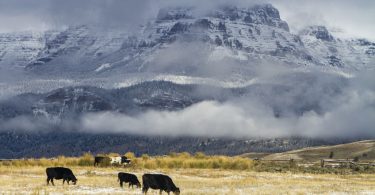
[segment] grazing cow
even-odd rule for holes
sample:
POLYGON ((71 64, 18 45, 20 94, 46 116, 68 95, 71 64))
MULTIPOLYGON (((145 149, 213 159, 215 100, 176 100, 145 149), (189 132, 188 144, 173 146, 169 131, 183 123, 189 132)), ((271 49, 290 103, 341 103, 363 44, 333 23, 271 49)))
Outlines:
POLYGON ((139 187, 140 189, 141 185, 138 179, 137 180, 137 176, 133 174, 121 172, 119 172, 118 175, 118 181, 120 182, 120 186, 123 187, 123 182, 128 183, 129 183, 129 189, 131 185, 132 189, 134 184, 135 185, 136 185, 138 189, 139 187))
POLYGON ((159 189, 161 195, 162 191, 166 191, 168 194, 169 195, 171 191, 172 192, 177 195, 181 194, 180 193, 180 189, 176 187, 172 180, 169 176, 160 174, 145 174, 142 176, 143 184, 142 192, 146 194, 149 188, 154 189, 159 189))
POLYGON ((49 181, 51 181, 52 185, 54 185, 53 179, 58 179, 56 180, 63 179, 63 184, 64 184, 66 180, 69 186, 69 182, 72 181, 74 185, 76 184, 77 180, 73 173, 70 169, 62 167, 51 167, 46 169, 47 179, 47 185, 49 185, 49 181))
POLYGON ((98 166, 98 165, 103 163, 106 162, 111 162, 111 158, 107 157, 99 156, 95 156, 94 161, 94 166, 98 166))

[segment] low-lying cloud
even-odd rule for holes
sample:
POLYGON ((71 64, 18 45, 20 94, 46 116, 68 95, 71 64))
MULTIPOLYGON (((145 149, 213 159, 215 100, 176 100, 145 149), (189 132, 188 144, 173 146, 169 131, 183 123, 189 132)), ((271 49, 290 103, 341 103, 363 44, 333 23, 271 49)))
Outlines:
MULTIPOLYGON (((310 87, 305 84, 294 83, 295 89, 284 95, 280 94, 276 91, 271 91, 270 96, 276 96, 272 98, 255 98, 256 96, 233 97, 223 102, 210 100, 199 102, 181 110, 173 111, 164 111, 150 110, 136 114, 126 114, 115 112, 86 113, 75 119, 57 119, 53 120, 44 118, 24 117, 17 117, 11 120, 1 121, 0 128, 4 130, 44 131, 52 130, 77 131, 89 133, 103 133, 128 134, 154 136, 188 136, 221 137, 242 138, 261 137, 265 138, 274 137, 300 136, 322 138, 375 137, 375 81, 373 71, 368 71, 364 73, 359 73, 356 77, 349 79, 345 85, 338 84, 341 92, 329 95, 329 90, 318 91, 320 87, 325 89, 330 82, 321 82, 325 77, 316 75, 317 79, 310 82, 310 87), (293 112, 294 106, 299 108, 299 104, 309 105, 314 101, 320 109, 306 107, 301 113, 293 112), (281 114, 275 113, 275 107, 279 109, 281 114)), ((334 82, 343 82, 339 79, 334 82)))
POLYGON ((271 107, 249 100, 241 102, 230 102, 221 103, 213 101, 207 101, 199 103, 180 111, 149 111, 136 116, 125 115, 111 112, 90 114, 82 117, 82 130, 88 132, 101 132, 124 133, 146 135, 185 136, 231 137, 235 138, 252 137, 272 137, 295 136, 318 137, 355 137, 364 136, 375 137, 375 92, 370 90, 351 90, 346 92, 344 100, 339 100, 337 106, 326 112, 321 114, 312 111, 304 113, 300 116, 296 116, 276 117, 271 107))

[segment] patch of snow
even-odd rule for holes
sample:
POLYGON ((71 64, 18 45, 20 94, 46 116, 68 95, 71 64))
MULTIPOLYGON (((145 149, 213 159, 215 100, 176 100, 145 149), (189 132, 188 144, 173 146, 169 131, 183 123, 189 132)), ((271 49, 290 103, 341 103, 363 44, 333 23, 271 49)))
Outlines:
POLYGON ((95 72, 99 72, 104 70, 107 69, 111 68, 111 64, 110 63, 106 63, 101 65, 95 70, 95 72))
POLYGON ((182 85, 196 84, 201 85, 206 85, 225 88, 239 88, 249 86, 257 83, 260 81, 256 78, 250 79, 224 80, 221 80, 213 78, 194 77, 190 76, 174 75, 157 75, 157 76, 146 78, 137 78, 130 78, 120 82, 116 83, 115 82, 114 88, 123 88, 127 87, 144 82, 149 81, 166 81, 182 85))

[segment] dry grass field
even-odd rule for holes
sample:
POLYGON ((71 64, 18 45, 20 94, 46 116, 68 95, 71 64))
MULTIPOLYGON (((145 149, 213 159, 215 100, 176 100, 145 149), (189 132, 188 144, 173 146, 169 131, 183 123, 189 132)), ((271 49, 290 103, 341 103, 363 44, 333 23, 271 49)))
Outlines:
MULTIPOLYGON (((202 153, 191 154, 187 153, 172 153, 168 155, 151 157, 145 154, 136 158, 133 153, 128 152, 125 155, 132 159, 132 164, 125 167, 107 167, 103 165, 99 167, 93 167, 94 157, 88 153, 80 157, 66 157, 62 156, 52 159, 30 159, 6 161, 0 161, 0 194, 136 194, 142 194, 140 189, 120 188, 117 179, 117 172, 128 172, 136 174, 140 180, 143 173, 161 173, 169 175, 181 190, 181 194, 192 195, 209 195, 234 194, 238 195, 261 194, 375 194, 375 166, 347 166, 335 168, 325 167, 321 168, 319 162, 306 167, 304 164, 292 163, 266 162, 254 161, 246 157, 208 156, 202 153), (55 180, 56 186, 47 186, 45 168, 55 166, 70 167, 78 179, 77 185, 63 185, 61 180, 55 180)), ((318 147, 289 152, 315 161, 332 151, 341 158, 351 151, 351 155, 361 155, 367 153, 366 160, 373 158, 374 142, 367 141, 329 147, 318 147), (309 156, 320 156, 313 158, 309 156)), ((289 153, 271 154, 277 157, 283 156, 289 153)), ((157 190, 152 190, 147 194, 159 194, 157 190)), ((257 156, 264 156, 268 154, 260 154, 257 156)), ((107 154, 111 156, 120 154, 107 154)))
MULTIPOLYGON (((121 167, 101 168, 78 166, 70 167, 76 175, 78 179, 77 185, 63 185, 61 180, 55 181, 55 186, 46 186, 45 167, 39 166, 0 166, 0 194, 125 194, 141 194, 141 189, 120 188, 116 177, 119 171, 131 172, 136 174, 140 178, 143 173, 150 172, 155 172, 164 173, 170 175, 176 184, 181 190, 181 194, 194 195, 246 194, 354 194, 375 194, 375 174, 355 174, 345 175, 323 174, 283 173, 279 173, 257 172, 249 170, 243 171, 239 170, 207 169, 161 169, 157 170, 120 168, 121 167)), ((158 194, 158 191, 152 190, 147 194, 158 194)))

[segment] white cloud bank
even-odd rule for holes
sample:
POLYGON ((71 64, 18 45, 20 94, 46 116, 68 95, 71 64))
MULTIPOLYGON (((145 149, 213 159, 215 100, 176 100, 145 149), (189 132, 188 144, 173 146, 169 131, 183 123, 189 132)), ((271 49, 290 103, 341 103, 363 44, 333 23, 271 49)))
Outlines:
MULTIPOLYGON (((375 83, 369 72, 354 80, 346 90, 342 97, 338 98, 336 104, 326 112, 319 114, 313 111, 307 112, 300 116, 292 115, 281 117, 276 117, 270 106, 253 100, 245 99, 221 103, 213 101, 205 101, 191 106, 181 111, 149 111, 136 116, 132 116, 110 112, 102 113, 89 114, 83 117, 81 123, 81 130, 88 132, 101 132, 124 133, 143 135, 186 136, 232 137, 234 138, 253 137, 268 137, 295 136, 318 137, 355 137, 364 136, 375 137, 375 83)), ((316 94, 317 99, 323 94, 316 94)))
MULTIPOLYGON (((336 87, 326 87, 333 82, 323 82, 325 77, 321 75, 315 80, 309 80, 304 83, 290 83, 296 89, 285 89, 289 92, 281 95, 279 91, 272 91, 267 96, 275 96, 256 98, 255 96, 233 97, 224 102, 210 101, 204 101, 178 111, 161 111, 151 110, 131 115, 114 112, 90 113, 77 118, 60 121, 59 119, 51 120, 44 118, 17 117, 6 121, 0 121, 0 129, 5 130, 41 131, 50 130, 80 131, 90 133, 113 133, 155 136, 195 136, 240 138, 263 137, 265 138, 291 136, 346 138, 365 137, 371 138, 375 137, 375 84, 374 71, 368 71, 348 80, 347 84, 336 87), (314 104, 316 108, 309 108, 302 113, 293 111, 306 107, 314 104), (275 108, 279 109, 280 115, 275 113, 275 108), (332 90, 341 92, 330 94, 332 90)), ((345 81, 339 79, 334 82, 340 82, 345 81)))

